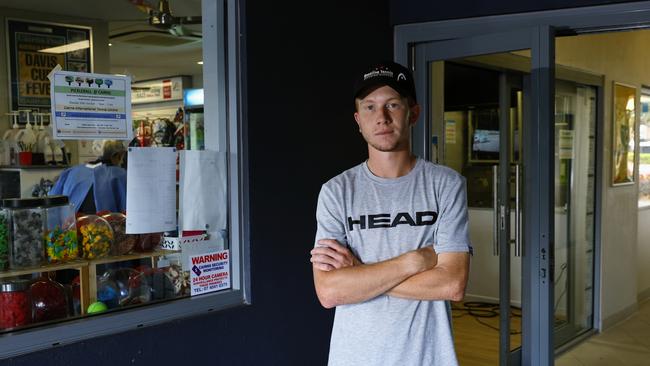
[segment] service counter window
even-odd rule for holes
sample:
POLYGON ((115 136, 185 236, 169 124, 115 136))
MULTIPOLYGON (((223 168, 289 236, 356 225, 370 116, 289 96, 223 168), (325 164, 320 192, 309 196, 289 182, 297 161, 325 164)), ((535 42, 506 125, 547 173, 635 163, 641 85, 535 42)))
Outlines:
POLYGON ((2 138, 0 151, 0 359, 45 348, 244 304, 249 297, 247 260, 245 162, 241 152, 242 132, 239 113, 240 84, 237 1, 155 1, 111 3, 98 0, 84 10, 39 7, 39 13, 31 13, 38 1, 25 0, 19 9, 2 8, 3 26, 8 40, 6 74, 11 76, 7 101, 6 120, 0 127, 2 138))

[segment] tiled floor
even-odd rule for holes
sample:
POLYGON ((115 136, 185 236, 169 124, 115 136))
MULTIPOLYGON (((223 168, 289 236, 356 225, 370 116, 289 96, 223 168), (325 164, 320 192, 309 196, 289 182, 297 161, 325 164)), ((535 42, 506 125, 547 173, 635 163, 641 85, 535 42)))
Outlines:
POLYGON ((650 365, 650 300, 641 304, 638 312, 626 320, 607 330, 590 338, 574 348, 556 358, 555 366, 609 366, 613 365, 622 366, 645 366, 650 365))

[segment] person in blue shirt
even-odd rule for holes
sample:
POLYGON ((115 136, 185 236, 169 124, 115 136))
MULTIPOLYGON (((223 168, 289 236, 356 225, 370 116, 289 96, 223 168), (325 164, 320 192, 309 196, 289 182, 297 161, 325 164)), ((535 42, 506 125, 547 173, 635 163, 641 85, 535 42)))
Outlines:
POLYGON ((63 171, 50 191, 48 195, 67 195, 75 208, 76 212, 91 214, 101 211, 126 212, 126 171, 122 166, 126 153, 126 149, 123 143, 117 140, 106 140, 103 145, 102 154, 100 158, 90 163, 74 166, 63 171))

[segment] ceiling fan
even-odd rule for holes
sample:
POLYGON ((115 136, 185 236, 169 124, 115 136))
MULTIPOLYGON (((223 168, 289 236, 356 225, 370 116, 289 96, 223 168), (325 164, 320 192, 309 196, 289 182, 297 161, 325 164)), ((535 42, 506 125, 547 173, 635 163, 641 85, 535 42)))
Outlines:
POLYGON ((174 16, 171 12, 168 0, 158 0, 158 7, 154 7, 146 0, 127 0, 132 4, 137 6, 141 11, 145 12, 149 15, 148 20, 149 25, 150 25, 168 32, 175 36, 195 36, 197 35, 186 27, 186 25, 194 25, 202 23, 202 16, 184 16, 180 17, 174 16))

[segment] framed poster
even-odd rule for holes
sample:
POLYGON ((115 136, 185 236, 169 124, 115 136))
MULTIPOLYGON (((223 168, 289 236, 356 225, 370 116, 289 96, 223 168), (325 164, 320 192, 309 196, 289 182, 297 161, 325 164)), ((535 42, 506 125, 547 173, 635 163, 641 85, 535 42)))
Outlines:
MULTIPOLYGON (((8 50, 10 110, 14 111, 25 110, 30 110, 34 112, 50 112, 50 83, 47 76, 58 63, 64 70, 84 72, 92 72, 92 30, 88 27, 12 19, 6 19, 6 29, 8 50)), ((26 113, 20 113, 19 124, 26 123, 26 113)))
POLYGON ((613 105, 612 114, 613 118, 612 133, 613 138, 612 145, 612 185, 634 184, 635 146, 636 116, 636 87, 616 82, 613 83, 613 105))

